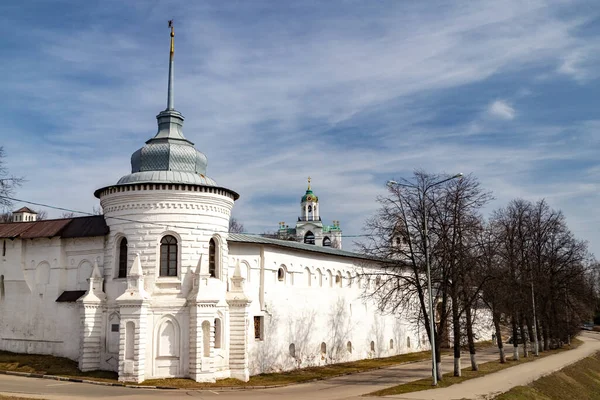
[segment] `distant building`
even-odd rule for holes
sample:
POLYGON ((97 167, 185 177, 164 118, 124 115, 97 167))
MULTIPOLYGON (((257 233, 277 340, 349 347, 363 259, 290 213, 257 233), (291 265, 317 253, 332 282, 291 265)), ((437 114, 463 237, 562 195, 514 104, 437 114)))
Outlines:
POLYGON ((342 249, 342 231, 338 221, 334 220, 332 225, 323 225, 320 213, 319 198, 313 192, 310 185, 311 181, 309 176, 308 181, 308 187, 300 202, 301 208, 301 212, 294 228, 291 228, 281 221, 277 233, 278 240, 293 240, 307 244, 342 249))
POLYGON ((33 222, 37 220, 37 212, 36 212, 32 210, 27 207, 22 207, 12 213, 12 222, 33 222))

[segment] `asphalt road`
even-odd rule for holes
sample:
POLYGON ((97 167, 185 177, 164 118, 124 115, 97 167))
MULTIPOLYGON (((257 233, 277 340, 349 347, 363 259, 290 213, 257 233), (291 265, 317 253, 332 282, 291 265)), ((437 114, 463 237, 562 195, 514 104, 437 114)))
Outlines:
MULTIPOLYGON (((164 390, 142 389, 106 386, 4 375, 0 375, 0 394, 54 400, 70 400, 91 399, 100 400, 131 399, 135 400, 150 399, 197 399, 230 400, 242 399, 247 400, 277 399, 281 398, 290 399, 330 400, 358 398, 362 395, 373 391, 430 376, 431 365, 429 360, 407 364, 315 382, 268 389, 234 390, 203 390, 199 391, 183 390, 164 390)), ((482 363, 497 359, 497 348, 489 348, 478 352, 478 362, 482 363)), ((450 371, 453 367, 453 361, 451 356, 442 357, 443 371, 450 371)), ((468 353, 463 353, 463 367, 469 365, 468 353)))

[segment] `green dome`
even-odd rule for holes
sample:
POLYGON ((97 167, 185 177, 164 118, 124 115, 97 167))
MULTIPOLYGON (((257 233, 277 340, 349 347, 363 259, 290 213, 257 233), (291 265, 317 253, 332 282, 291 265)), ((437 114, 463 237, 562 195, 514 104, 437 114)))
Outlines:
POLYGON ((308 190, 307 188, 306 194, 302 197, 301 202, 318 202, 318 196, 314 195, 313 191, 309 188, 308 190))

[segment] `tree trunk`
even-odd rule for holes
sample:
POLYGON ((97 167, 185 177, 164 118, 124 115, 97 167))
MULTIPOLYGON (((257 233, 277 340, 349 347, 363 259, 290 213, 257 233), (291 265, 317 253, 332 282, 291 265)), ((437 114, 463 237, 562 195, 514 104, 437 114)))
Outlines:
POLYGON ((503 347, 503 343, 500 326, 500 317, 499 313, 495 312, 493 314, 493 321, 495 329, 496 339, 497 337, 497 343, 500 355, 500 363, 504 363, 506 362, 504 349, 503 347))
POLYGON ((441 344, 438 339, 437 341, 436 339, 436 350, 435 348, 436 356, 436 362, 437 378, 438 382, 443 380, 443 375, 441 359, 441 344))
POLYGON ((542 327, 542 333, 544 345, 544 350, 549 350, 549 340, 548 329, 546 324, 543 324, 542 327))
POLYGON ((454 371, 453 375, 457 377, 461 377, 461 336, 460 317, 458 309, 459 308, 458 301, 458 296, 452 294, 452 312, 453 332, 454 336, 453 341, 454 350, 453 348, 454 358, 454 371))
POLYGON ((513 347, 513 358, 514 362, 519 360, 519 355, 518 342, 517 338, 518 334, 517 321, 516 314, 513 314, 511 320, 512 329, 513 347))
POLYGON ((534 356, 537 352, 535 348, 536 339, 533 331, 533 327, 529 319, 527 317, 526 321, 526 325, 528 333, 528 337, 530 338, 530 342, 531 350, 533 352, 534 356))
POLYGON ((524 326, 523 319, 522 317, 519 321, 519 329, 521 337, 521 339, 523 342, 523 357, 526 358, 528 357, 528 348, 527 344, 528 341, 525 335, 525 331, 524 326))
POLYGON ((472 371, 478 371, 478 366, 476 360, 476 352, 474 340, 471 309, 468 305, 465 310, 467 332, 467 336, 469 348, 471 364, 472 371))
POLYGON ((543 352, 544 350, 542 343, 543 343, 542 338, 542 334, 541 327, 539 319, 537 320, 536 321, 536 332, 538 340, 538 350, 539 352, 543 352))

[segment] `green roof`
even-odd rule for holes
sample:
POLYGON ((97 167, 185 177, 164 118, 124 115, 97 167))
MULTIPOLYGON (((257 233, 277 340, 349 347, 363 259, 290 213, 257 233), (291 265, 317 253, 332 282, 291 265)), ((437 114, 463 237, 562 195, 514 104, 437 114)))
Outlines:
POLYGON ((227 242, 247 243, 267 245, 315 253, 318 253, 335 256, 376 261, 378 259, 361 254, 338 249, 301 243, 294 241, 290 241, 275 239, 254 235, 229 233, 227 242))
POLYGON ((318 196, 314 195, 313 191, 311 189, 307 189, 306 194, 302 197, 301 202, 311 201, 318 202, 318 196))

